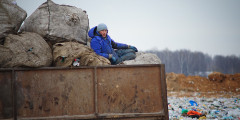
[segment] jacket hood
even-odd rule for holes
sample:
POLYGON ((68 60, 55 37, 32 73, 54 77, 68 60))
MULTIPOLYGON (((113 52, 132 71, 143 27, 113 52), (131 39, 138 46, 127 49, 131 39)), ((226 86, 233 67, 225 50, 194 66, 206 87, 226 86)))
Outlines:
POLYGON ((96 26, 92 28, 91 28, 88 33, 89 37, 94 38, 95 35, 93 34, 98 31, 96 30, 97 28, 97 26, 96 26))

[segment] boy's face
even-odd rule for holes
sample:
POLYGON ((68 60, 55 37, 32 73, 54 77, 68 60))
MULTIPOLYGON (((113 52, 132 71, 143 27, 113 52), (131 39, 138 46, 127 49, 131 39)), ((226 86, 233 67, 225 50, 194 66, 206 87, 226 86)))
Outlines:
POLYGON ((103 36, 101 37, 106 37, 107 33, 107 30, 102 30, 98 32, 103 36))

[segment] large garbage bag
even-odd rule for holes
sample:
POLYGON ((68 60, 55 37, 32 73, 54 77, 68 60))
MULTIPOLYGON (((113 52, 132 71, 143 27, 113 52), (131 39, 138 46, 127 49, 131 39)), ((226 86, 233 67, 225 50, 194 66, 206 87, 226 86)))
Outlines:
POLYGON ((25 19, 27 17, 27 13, 14 2, 10 0, 0 0, 0 41, 9 34, 13 34, 17 33, 22 23, 25 19))
POLYGON ((133 60, 128 60, 123 62, 123 64, 127 65, 142 64, 161 64, 161 61, 159 57, 158 59, 158 56, 154 54, 150 53, 138 52, 136 54, 136 58, 133 60))
POLYGON ((50 0, 48 0, 48 1, 44 3, 30 16, 26 19, 21 31, 25 31, 34 32, 39 34, 43 37, 50 41, 52 44, 61 42, 72 41, 77 41, 83 44, 87 43, 88 34, 87 36, 89 25, 89 20, 87 15, 86 12, 79 8, 74 7, 72 6, 64 5, 60 5, 56 4, 50 0))
POLYGON ((52 51, 49 46, 43 38, 39 35, 35 33, 25 32, 23 34, 17 35, 9 34, 6 38, 3 45, 0 45, 0 67, 37 67, 50 66, 52 62, 52 51))
POLYGON ((67 67, 72 66, 73 63, 75 59, 80 59, 79 64, 81 66, 94 66, 109 65, 111 64, 109 60, 103 57, 96 54, 92 49, 85 45, 83 45, 77 42, 66 42, 62 43, 57 43, 54 45, 53 46, 53 51, 54 65, 56 66, 67 67))

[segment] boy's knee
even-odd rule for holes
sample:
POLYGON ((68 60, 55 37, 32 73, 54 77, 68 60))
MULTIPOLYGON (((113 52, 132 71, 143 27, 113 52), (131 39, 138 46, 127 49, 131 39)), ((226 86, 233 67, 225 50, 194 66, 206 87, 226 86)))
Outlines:
POLYGON ((132 49, 127 49, 127 52, 130 53, 134 53, 135 55, 135 51, 132 49))
POLYGON ((126 54, 126 60, 131 60, 136 58, 136 54, 131 52, 131 53, 126 54))

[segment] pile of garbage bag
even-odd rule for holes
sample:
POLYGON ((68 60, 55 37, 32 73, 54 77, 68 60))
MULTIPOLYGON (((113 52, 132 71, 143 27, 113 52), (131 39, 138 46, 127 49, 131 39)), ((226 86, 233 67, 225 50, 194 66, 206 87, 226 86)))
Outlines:
MULTIPOLYGON (((1 13, 0 21, 2 21, 0 24, 0 68, 25 67, 30 67, 34 68, 39 67, 67 67, 90 66, 110 65, 110 61, 103 57, 98 55, 91 49, 89 45, 90 39, 87 34, 89 30, 89 21, 88 16, 86 11, 76 7, 67 5, 59 5, 50 0, 48 0, 37 8, 33 14, 32 14, 26 19, 27 15, 26 11, 25 11, 17 5, 16 1, 8 0, 0 0, 0 15, 1 13), (23 22, 25 23, 21 26, 23 22)), ((137 59, 124 64, 160 64, 160 59, 156 55, 150 54, 142 54, 137 55, 137 59)))

